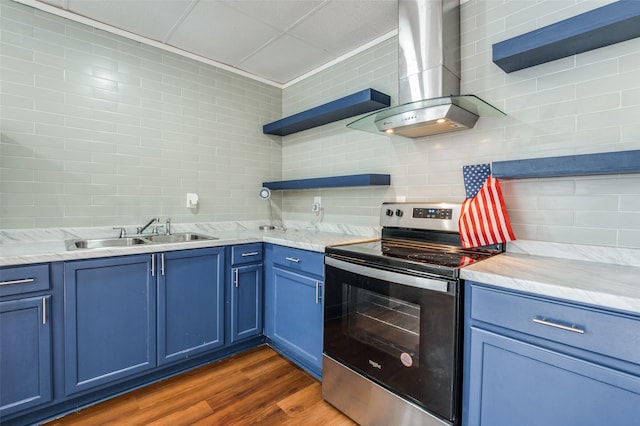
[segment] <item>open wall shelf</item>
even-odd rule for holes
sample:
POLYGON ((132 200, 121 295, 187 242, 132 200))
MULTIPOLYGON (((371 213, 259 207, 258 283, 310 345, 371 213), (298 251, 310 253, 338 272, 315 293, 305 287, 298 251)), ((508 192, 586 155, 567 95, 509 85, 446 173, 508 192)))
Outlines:
POLYGON ((390 175, 384 174, 357 174, 359 175, 338 176, 291 180, 267 182, 263 182, 263 186, 273 190, 293 190, 323 188, 342 187, 365 186, 386 186, 390 185, 390 175))
POLYGON ((621 0, 573 17, 501 42, 493 45, 493 62, 508 73, 533 66, 634 38, 640 37, 640 0, 621 0))
POLYGON ((616 174, 640 173, 640 150, 564 156, 492 162, 492 175, 497 178, 506 178, 510 179, 569 176, 616 174))
POLYGON ((390 96, 376 90, 369 88, 305 111, 281 119, 263 126, 263 133, 284 136, 326 124, 346 118, 380 109, 390 105, 390 96))

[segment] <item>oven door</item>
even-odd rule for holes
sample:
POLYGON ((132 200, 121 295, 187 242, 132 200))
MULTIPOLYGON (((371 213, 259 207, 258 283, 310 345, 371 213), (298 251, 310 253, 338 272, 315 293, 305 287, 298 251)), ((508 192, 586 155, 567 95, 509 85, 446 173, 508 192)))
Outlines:
POLYGON ((429 411, 452 422, 456 416, 458 395, 458 330, 460 310, 457 281, 451 281, 413 276, 348 262, 326 256, 325 263, 324 351, 326 355, 358 372, 391 391, 410 400, 429 411))

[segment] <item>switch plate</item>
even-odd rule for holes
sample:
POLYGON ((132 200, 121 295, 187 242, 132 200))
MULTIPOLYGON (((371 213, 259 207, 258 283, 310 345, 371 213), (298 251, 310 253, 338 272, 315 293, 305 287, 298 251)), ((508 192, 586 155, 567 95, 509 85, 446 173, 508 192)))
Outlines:
POLYGON ((315 196, 313 200, 312 207, 312 212, 318 213, 321 209, 321 197, 319 196, 315 196))

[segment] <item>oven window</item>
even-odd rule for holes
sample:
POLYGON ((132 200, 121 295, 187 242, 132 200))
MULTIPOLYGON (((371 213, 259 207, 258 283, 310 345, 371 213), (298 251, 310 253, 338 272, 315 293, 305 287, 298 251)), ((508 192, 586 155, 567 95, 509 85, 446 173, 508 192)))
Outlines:
POLYGON ((400 359, 407 363, 411 363, 414 367, 418 367, 420 339, 420 305, 415 304, 361 288, 343 284, 343 300, 348 300, 344 307, 347 311, 344 316, 347 335, 356 340, 368 346, 374 347, 396 359, 400 359))

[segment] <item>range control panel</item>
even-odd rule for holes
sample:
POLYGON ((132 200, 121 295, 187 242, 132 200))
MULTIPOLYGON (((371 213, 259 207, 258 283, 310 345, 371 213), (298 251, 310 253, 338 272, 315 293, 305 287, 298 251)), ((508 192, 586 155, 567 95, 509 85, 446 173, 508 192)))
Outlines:
POLYGON ((450 208, 413 208, 413 218, 436 219, 451 220, 453 215, 453 210, 450 208))
POLYGON ((382 204, 380 219, 380 224, 384 227, 407 228, 431 230, 457 231, 458 221, 460 216, 461 204, 449 203, 416 203, 412 202, 402 203, 394 203, 388 202, 382 204))

